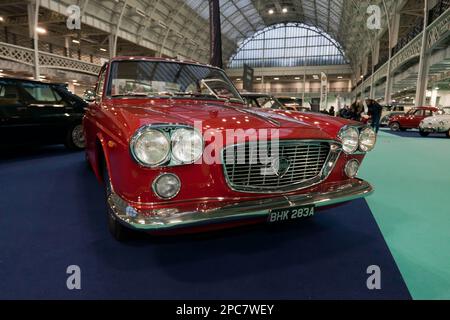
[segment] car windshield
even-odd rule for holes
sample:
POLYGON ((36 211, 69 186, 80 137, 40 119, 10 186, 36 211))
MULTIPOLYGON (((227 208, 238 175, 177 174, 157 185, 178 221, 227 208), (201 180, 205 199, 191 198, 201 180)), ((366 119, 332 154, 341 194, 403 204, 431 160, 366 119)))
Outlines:
POLYGON ((281 109, 283 106, 276 99, 269 96, 264 96, 256 98, 257 101, 259 106, 264 109, 281 109))
POLYGON ((107 95, 118 98, 123 97, 161 97, 184 98, 188 97, 229 101, 243 103, 242 99, 237 91, 223 71, 215 68, 197 65, 163 61, 117 61, 112 63, 109 80, 107 95))

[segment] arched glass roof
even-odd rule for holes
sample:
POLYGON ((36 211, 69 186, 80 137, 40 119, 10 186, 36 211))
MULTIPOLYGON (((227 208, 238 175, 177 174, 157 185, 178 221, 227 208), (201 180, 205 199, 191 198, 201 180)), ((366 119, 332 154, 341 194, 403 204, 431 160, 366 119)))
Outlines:
POLYGON ((242 68, 245 63, 253 67, 289 67, 309 65, 309 66, 322 65, 338 65, 348 63, 341 49, 340 45, 327 34, 315 27, 308 26, 304 24, 292 23, 275 25, 264 29, 242 43, 236 53, 230 60, 228 67, 233 68, 242 68))
MULTIPOLYGON (((383 29, 386 24, 384 3, 388 12, 393 12, 397 1, 393 0, 220 0, 222 20, 222 32, 229 39, 237 44, 252 36, 257 32, 269 26, 280 23, 296 22, 315 27, 328 34, 339 43, 350 59, 355 58, 358 49, 363 45, 371 45, 377 35, 377 31, 368 29, 366 23, 370 15, 367 11, 369 6, 374 5, 379 6, 382 15, 381 20, 383 29)), ((197 12, 205 19, 209 19, 208 0, 185 0, 192 9, 197 12)))

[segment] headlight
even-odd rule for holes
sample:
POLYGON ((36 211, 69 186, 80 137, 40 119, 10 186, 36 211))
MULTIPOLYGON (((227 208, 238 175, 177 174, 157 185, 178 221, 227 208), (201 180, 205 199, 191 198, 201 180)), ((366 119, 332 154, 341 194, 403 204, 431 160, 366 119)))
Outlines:
POLYGON ((193 163, 197 161, 202 155, 203 149, 203 140, 201 135, 196 131, 192 129, 181 128, 175 130, 172 134, 171 138, 172 142, 172 155, 175 160, 182 163, 193 163))
POLYGON ((347 128, 343 128, 339 134, 339 137, 342 143, 344 153, 350 154, 354 153, 358 150, 359 142, 359 132, 356 128, 352 127, 345 127, 347 128))
POLYGON ((350 178, 354 178, 357 176, 360 165, 358 161, 354 159, 347 162, 344 169, 346 175, 350 178))
POLYGON ((154 181, 152 185, 153 190, 156 195, 161 199, 168 200, 173 198, 179 193, 181 186, 180 179, 176 175, 168 173, 164 173, 157 177, 154 181))
POLYGON ((376 142, 376 135, 375 131, 371 128, 369 127, 365 127, 367 128, 362 129, 359 137, 359 149, 364 152, 368 152, 374 149, 376 142))
POLYGON ((140 163, 147 166, 156 166, 161 164, 168 160, 170 153, 170 142, 167 136, 161 131, 153 129, 146 129, 141 132, 138 132, 132 141, 131 145, 132 153, 136 160, 140 163))

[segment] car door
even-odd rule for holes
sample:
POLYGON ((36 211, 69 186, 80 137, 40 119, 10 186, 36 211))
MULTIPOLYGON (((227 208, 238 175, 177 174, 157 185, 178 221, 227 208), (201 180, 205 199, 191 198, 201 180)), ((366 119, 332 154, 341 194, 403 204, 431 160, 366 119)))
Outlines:
POLYGON ((4 79, 0 79, 0 145, 9 145, 22 142, 27 142, 32 136, 34 129, 34 120, 31 111, 23 100, 20 94, 20 91, 15 80, 4 79))
POLYGON ((426 115, 426 110, 422 109, 420 109, 416 111, 410 121, 410 128, 418 128, 422 120, 425 119, 426 115))
POLYGON ((25 102, 32 115, 34 123, 38 130, 36 134, 43 138, 49 138, 56 141, 63 135, 66 129, 69 118, 65 103, 59 93, 54 90, 50 84, 35 82, 29 81, 31 82, 22 82, 20 85, 21 93, 23 94, 25 102))

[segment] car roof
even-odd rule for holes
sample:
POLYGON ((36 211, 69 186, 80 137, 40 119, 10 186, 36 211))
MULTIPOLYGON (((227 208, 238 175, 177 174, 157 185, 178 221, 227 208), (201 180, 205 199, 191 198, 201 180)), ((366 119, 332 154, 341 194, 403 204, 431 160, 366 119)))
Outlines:
POLYGON ((144 61, 165 62, 179 63, 183 64, 196 65, 200 66, 213 68, 221 70, 223 70, 220 68, 212 65, 206 64, 201 63, 196 61, 185 59, 187 60, 182 60, 170 58, 157 57, 141 56, 118 56, 111 59, 110 62, 121 61, 144 61))
POLYGON ((414 109, 429 110, 439 110, 439 108, 431 106, 420 106, 422 107, 417 107, 414 109))
POLYGON ((240 93, 241 96, 246 97, 274 97, 270 94, 264 93, 250 93, 246 92, 248 93, 240 93))

